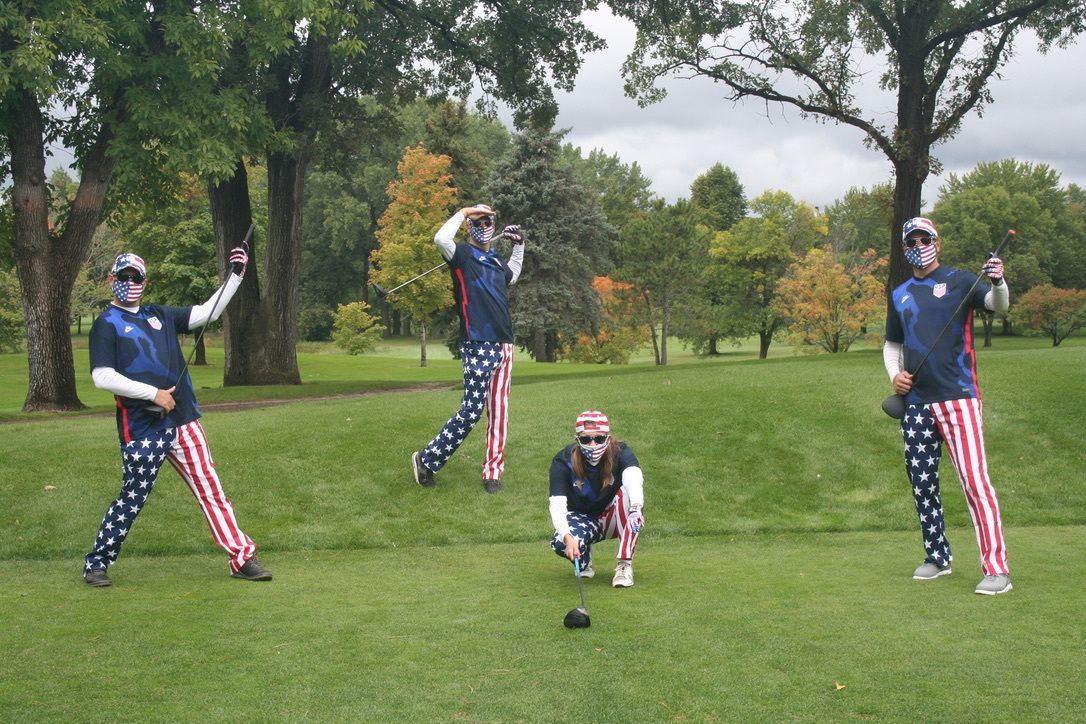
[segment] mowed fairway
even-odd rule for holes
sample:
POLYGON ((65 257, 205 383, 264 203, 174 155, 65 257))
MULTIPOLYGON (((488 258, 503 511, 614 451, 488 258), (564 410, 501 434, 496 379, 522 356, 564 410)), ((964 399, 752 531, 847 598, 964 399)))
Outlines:
POLYGON ((961 492, 945 459, 944 498, 955 556, 955 574, 923 584, 908 578, 923 556, 894 423, 877 408, 888 389, 878 353, 652 367, 543 366, 517 360, 505 492, 489 497, 478 484, 483 438, 480 427, 438 478, 439 488, 423 491, 411 479, 407 456, 430 438, 458 402, 458 391, 424 391, 295 403, 240 412, 210 411, 204 420, 224 485, 275 580, 261 585, 230 579, 191 496, 172 469, 165 469, 112 574, 114 587, 92 590, 79 581, 80 562, 120 478, 112 418, 82 417, 0 425, 0 558, 7 564, 0 596, 0 720, 710 721, 715 720, 828 720, 1067 721, 1084 719, 1086 532, 1086 454, 1082 443, 1086 345, 1074 339, 1059 348, 997 339, 997 349, 980 351, 991 471, 1001 499, 1016 590, 995 598, 976 596, 977 551, 961 492), (639 544, 634 589, 610 588, 612 541, 596 548, 597 579, 585 582, 591 629, 566 631, 561 617, 580 602, 570 566, 549 552, 546 473, 552 454, 568 440, 572 418, 585 407, 607 411, 646 469, 647 526, 639 544))

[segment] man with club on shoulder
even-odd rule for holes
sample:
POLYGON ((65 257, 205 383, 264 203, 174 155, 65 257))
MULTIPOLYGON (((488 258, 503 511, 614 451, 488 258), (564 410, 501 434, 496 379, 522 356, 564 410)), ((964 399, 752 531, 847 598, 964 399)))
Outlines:
POLYGON ((436 232, 435 241, 452 274, 454 297, 460 324, 459 352, 463 367, 464 391, 460 407, 426 446, 412 454, 411 462, 415 481, 423 487, 435 487, 434 474, 445 465, 476 425, 485 410, 487 418, 485 459, 482 470, 482 484, 486 493, 500 492, 505 458, 504 452, 508 428, 508 408, 513 356, 513 328, 506 291, 520 276, 524 255, 524 240, 519 225, 507 225, 501 235, 513 244, 508 262, 502 262, 491 244, 496 228, 497 214, 490 206, 481 204, 459 210, 436 232), (461 226, 466 226, 468 239, 466 244, 454 243, 455 234, 461 226))
POLYGON ((122 460, 122 483, 119 495, 108 507, 91 550, 85 557, 83 574, 86 584, 98 587, 113 585, 106 568, 116 562, 120 549, 153 488, 162 463, 169 461, 191 489, 210 527, 215 542, 229 554, 229 569, 233 577, 254 581, 271 580, 272 576, 255 557, 256 546, 238 525, 232 505, 223 491, 200 419, 201 413, 177 336, 217 320, 241 283, 248 257, 245 247, 236 247, 230 254, 232 272, 222 288, 203 304, 187 307, 139 304, 148 283, 145 262, 132 252, 117 255, 108 278, 114 300, 95 321, 90 332, 90 363, 94 385, 116 395, 116 417, 122 460))
POLYGON ((1009 293, 1003 277, 1003 261, 990 257, 982 270, 992 286, 978 285, 974 274, 940 265, 941 240, 932 221, 918 216, 904 223, 902 234, 905 258, 913 268, 913 276, 892 291, 892 309, 886 324, 884 364, 896 394, 905 396, 906 408, 901 424, 905 453, 905 467, 911 483, 927 558, 914 572, 913 579, 930 580, 950 574, 952 559, 940 494, 939 468, 943 444, 950 454, 964 493, 978 542, 983 577, 974 590, 979 595, 997 595, 1012 590, 998 497, 988 475, 981 402, 973 343, 973 314, 976 308, 1004 312, 1009 308, 1009 293), (935 341, 949 322, 944 340, 935 341), (918 362, 928 354, 927 363, 917 369, 918 362))

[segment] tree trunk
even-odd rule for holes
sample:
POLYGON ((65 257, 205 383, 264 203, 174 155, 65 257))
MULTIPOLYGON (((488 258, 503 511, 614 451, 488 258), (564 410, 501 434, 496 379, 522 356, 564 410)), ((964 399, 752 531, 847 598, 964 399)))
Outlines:
POLYGON ((193 365, 198 366, 205 366, 209 363, 207 361, 205 335, 199 335, 198 342, 196 343, 194 357, 193 365))
POLYGON ((427 329, 425 323, 421 322, 417 325, 419 330, 420 348, 420 367, 427 367, 427 329))
POLYGON ((1001 336, 1009 336, 1013 335, 1013 326, 1011 320, 1006 315, 1002 315, 1001 318, 1002 327, 1001 332, 1001 336))
POLYGON ((660 338, 660 355, 658 364, 665 367, 667 363, 667 343, 670 325, 670 305, 669 300, 665 298, 662 305, 662 320, 660 338))
POLYGON ((982 320, 984 332, 984 341, 983 348, 990 348, 992 345, 992 332, 994 324, 994 313, 988 312, 982 312, 982 320))
POLYGON ((531 339, 531 354, 534 360, 538 362, 543 361, 546 355, 546 338, 545 331, 539 327, 532 330, 531 339))
POLYGON ((78 273, 88 254, 115 165, 106 153, 113 134, 108 126, 101 127, 92 147, 85 158, 79 186, 59 236, 52 235, 49 229, 42 113, 36 97, 25 91, 11 92, 13 124, 8 137, 12 179, 11 196, 14 215, 15 259, 20 285, 27 336, 29 383, 23 411, 63 411, 85 409, 77 394, 70 326, 72 290, 78 273))
POLYGON ((650 331, 654 356, 654 362, 657 366, 661 364, 661 355, 655 325, 653 321, 653 310, 651 302, 647 293, 642 295, 646 305, 647 311, 648 324, 650 331))
POLYGON ((720 354, 718 347, 718 339, 715 335, 709 338, 708 353, 709 356, 719 356, 720 354))
POLYGON ((545 359, 541 361, 552 363, 556 362, 557 358, 558 344, 558 337, 556 332, 552 331, 545 332, 545 359))

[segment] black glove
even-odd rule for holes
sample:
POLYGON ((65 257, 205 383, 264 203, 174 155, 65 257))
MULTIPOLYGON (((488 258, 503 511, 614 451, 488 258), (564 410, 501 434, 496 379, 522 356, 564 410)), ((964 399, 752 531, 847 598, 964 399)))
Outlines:
POLYGON ((503 237, 509 240, 514 244, 520 244, 524 243, 519 225, 507 225, 503 230, 503 237))
POLYGON ((248 255, 244 246, 239 246, 231 250, 229 261, 231 262, 232 272, 240 277, 243 277, 248 261, 248 255))

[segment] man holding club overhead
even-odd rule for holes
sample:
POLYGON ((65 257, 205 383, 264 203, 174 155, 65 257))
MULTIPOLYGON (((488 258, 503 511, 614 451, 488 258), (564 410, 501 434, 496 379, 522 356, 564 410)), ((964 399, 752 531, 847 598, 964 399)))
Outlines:
POLYGON ((248 257, 245 247, 235 247, 229 258, 233 271, 221 289, 202 305, 183 307, 139 304, 148 283, 145 262, 132 252, 117 255, 108 278, 114 300, 95 321, 90 332, 90 362, 94 385, 116 395, 116 416, 122 459, 122 484, 120 493, 107 509, 91 551, 85 556, 84 581, 97 587, 113 585, 106 568, 115 563, 121 547, 152 490, 162 464, 168 460, 187 483, 206 518, 216 544, 228 552, 231 576, 254 581, 271 580, 272 576, 254 556, 257 545, 239 528, 234 511, 221 486, 200 419, 201 413, 177 336, 217 320, 241 283, 248 257))
POLYGON ((983 577, 974 592, 994 596, 1012 589, 997 493, 988 476, 982 414, 972 333, 974 309, 1004 312, 1009 308, 1009 293, 1003 278, 1003 262, 997 257, 989 258, 982 269, 992 286, 980 285, 975 274, 942 266, 938 259, 941 241, 932 221, 919 216, 904 223, 902 234, 905 258, 913 268, 913 276, 892 291, 892 310, 887 319, 883 353, 885 367, 896 393, 905 396, 905 410, 901 425, 905 449, 905 464, 912 486, 926 553, 925 561, 914 571, 913 579, 929 580, 950 574, 952 559, 940 494, 939 466, 944 443, 950 454, 964 492, 978 543, 983 577), (918 368, 919 359, 927 362, 918 368))
POLYGON ((464 392, 460 406, 433 440, 422 449, 411 454, 414 480, 423 487, 435 486, 434 474, 443 467, 467 437, 485 410, 487 416, 486 453, 482 471, 482 483, 487 494, 501 491, 501 476, 504 470, 504 451, 508 427, 508 406, 513 355, 513 326, 508 306, 507 289, 519 279, 524 257, 524 242, 519 225, 506 225, 502 235, 513 243, 509 260, 503 263, 491 245, 496 229, 496 212, 488 205, 461 208, 436 232, 435 241, 451 272, 454 298, 460 321, 459 353, 463 366, 464 392), (467 226, 467 244, 455 244, 454 237, 460 226, 467 226))

